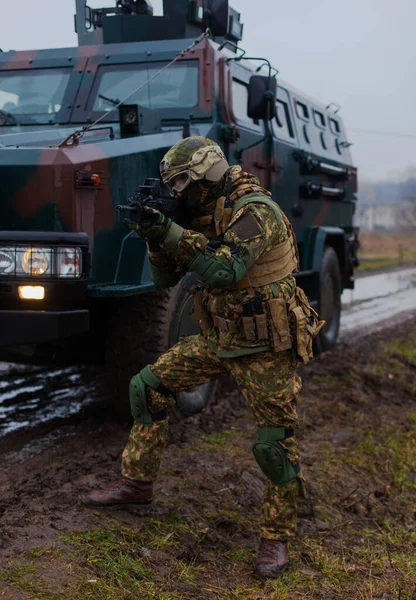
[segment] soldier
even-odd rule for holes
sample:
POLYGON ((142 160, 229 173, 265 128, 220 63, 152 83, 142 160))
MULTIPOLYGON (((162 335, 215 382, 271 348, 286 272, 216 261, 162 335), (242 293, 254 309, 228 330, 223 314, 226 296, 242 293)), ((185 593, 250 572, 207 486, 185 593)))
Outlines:
POLYGON ((186 271, 195 272, 201 280, 195 288, 194 312, 202 333, 185 338, 132 378, 130 385, 130 403, 135 422, 122 458, 122 479, 106 488, 83 496, 82 501, 89 506, 106 506, 150 503, 167 436, 167 409, 175 393, 198 386, 226 374, 232 376, 253 413, 258 427, 258 435, 253 447, 254 456, 268 480, 262 505, 261 538, 256 570, 260 576, 275 576, 283 572, 287 564, 287 543, 295 537, 297 498, 302 488, 298 448, 294 432, 298 426, 297 397, 302 385, 296 370, 301 361, 307 362, 312 356, 312 340, 322 325, 292 275, 298 268, 297 244, 289 221, 256 177, 244 172, 240 166, 229 166, 219 146, 207 138, 193 136, 180 141, 167 152, 160 165, 162 181, 185 203, 192 229, 184 229, 155 209, 146 209, 146 226, 129 221, 129 225, 147 240, 153 280, 158 287, 174 286, 186 271))

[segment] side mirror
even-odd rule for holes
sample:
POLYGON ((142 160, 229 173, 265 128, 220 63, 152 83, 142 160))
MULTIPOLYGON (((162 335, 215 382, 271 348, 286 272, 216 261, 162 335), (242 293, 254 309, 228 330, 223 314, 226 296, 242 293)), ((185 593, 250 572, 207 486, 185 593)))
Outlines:
POLYGON ((229 5, 228 0, 204 0, 204 20, 211 31, 211 32, 214 37, 225 37, 228 31, 229 17, 229 5))
POLYGON ((247 113, 249 118, 256 120, 270 120, 276 117, 276 106, 277 82, 275 78, 261 75, 252 75, 249 82, 248 91, 248 100, 247 113))

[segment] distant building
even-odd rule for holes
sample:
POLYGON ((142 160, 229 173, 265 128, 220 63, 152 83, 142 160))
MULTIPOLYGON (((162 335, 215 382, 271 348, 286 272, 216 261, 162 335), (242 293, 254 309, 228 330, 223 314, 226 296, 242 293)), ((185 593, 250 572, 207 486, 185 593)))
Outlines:
POLYGON ((400 222, 400 218, 407 203, 401 202, 397 202, 392 204, 362 204, 358 203, 356 213, 354 217, 354 224, 362 230, 368 230, 372 231, 377 230, 387 230, 398 229, 400 222))

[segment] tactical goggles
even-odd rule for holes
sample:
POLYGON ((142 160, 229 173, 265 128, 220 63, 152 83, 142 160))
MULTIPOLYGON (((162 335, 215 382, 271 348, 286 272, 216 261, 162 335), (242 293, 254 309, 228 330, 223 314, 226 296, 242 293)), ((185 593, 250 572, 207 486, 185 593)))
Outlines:
POLYGON ((189 184, 191 180, 190 174, 189 170, 177 173, 170 177, 165 183, 171 193, 176 192, 182 192, 189 184))

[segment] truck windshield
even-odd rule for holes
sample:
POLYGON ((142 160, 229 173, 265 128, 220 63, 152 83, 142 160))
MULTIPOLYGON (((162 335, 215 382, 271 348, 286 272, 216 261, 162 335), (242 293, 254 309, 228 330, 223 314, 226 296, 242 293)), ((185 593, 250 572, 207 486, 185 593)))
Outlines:
POLYGON ((13 116, 19 121, 19 116, 34 115, 37 123, 43 122, 48 123, 54 115, 60 111, 70 75, 70 69, 35 69, 37 70, 0 71, 0 110, 13 116))
MULTIPOLYGON (((199 93, 198 61, 187 61, 178 64, 174 64, 139 91, 133 94, 126 100, 126 104, 138 104, 147 108, 158 109, 166 109, 192 107, 198 105, 199 93)), ((103 111, 108 112, 114 105, 123 100, 137 88, 143 84, 165 66, 163 63, 142 64, 114 65, 102 67, 98 70, 97 79, 94 88, 91 105, 93 111, 103 111)), ((114 120, 119 119, 115 113, 114 120)))

